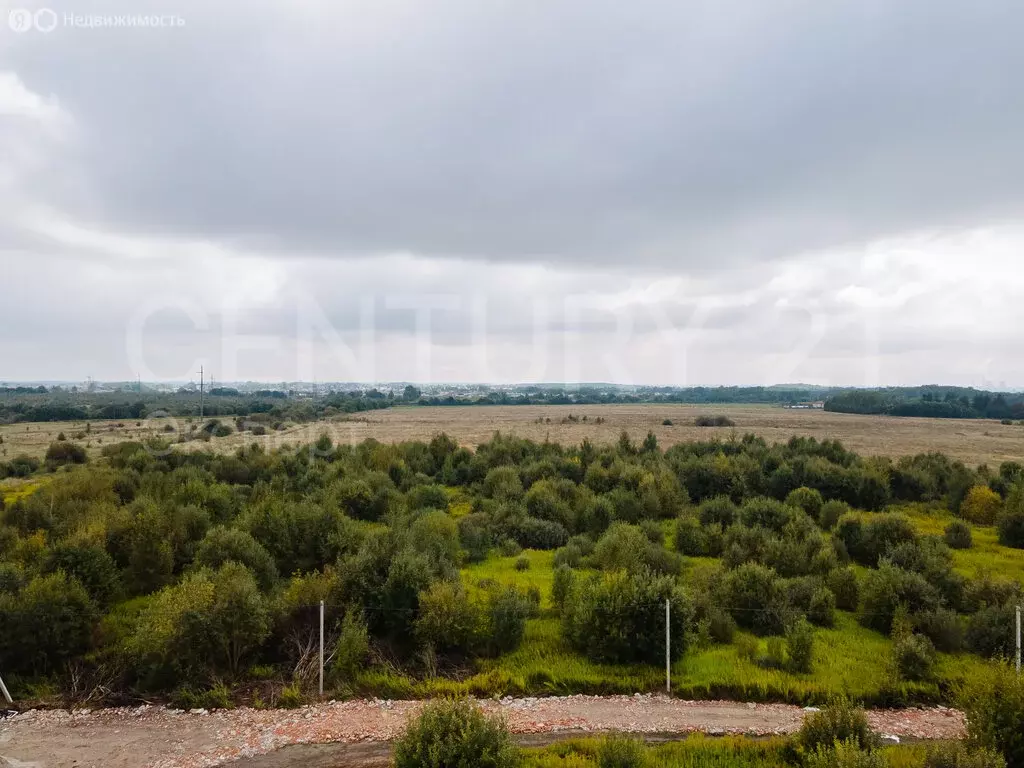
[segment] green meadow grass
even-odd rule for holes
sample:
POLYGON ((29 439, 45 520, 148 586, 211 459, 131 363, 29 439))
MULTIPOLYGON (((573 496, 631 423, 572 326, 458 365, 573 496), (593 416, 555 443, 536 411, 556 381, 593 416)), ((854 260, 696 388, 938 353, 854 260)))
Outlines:
MULTIPOLYGON (((799 674, 768 668, 739 657, 736 644, 691 648, 672 668, 672 694, 687 698, 724 698, 757 701, 782 701, 798 704, 822 703, 834 694, 844 694, 871 705, 879 706, 948 701, 961 682, 989 667, 989 663, 971 654, 939 654, 935 682, 913 683, 898 681, 891 664, 891 639, 861 626, 853 614, 837 611, 835 628, 817 630, 813 673, 799 674)), ((516 651, 494 659, 480 661, 458 679, 407 680, 391 676, 377 681, 426 696, 449 694, 495 695, 590 694, 630 693, 665 690, 665 668, 640 665, 606 665, 594 663, 568 646, 562 639, 560 621, 549 608, 553 573, 553 551, 524 550, 523 555, 531 564, 524 572, 515 568, 516 557, 503 557, 493 553, 485 561, 464 567, 462 573, 470 592, 477 590, 482 579, 522 588, 537 587, 542 594, 543 616, 528 621, 524 641, 516 651)), ((682 579, 690 583, 720 565, 716 558, 687 558, 682 579)), ((924 533, 944 529, 945 522, 916 511, 912 517, 924 533)), ((767 640, 759 639, 761 655, 766 652, 767 640)), ((981 535, 976 531, 979 553, 983 552, 981 535)), ((1004 555, 1012 563, 1014 555, 1004 555)))

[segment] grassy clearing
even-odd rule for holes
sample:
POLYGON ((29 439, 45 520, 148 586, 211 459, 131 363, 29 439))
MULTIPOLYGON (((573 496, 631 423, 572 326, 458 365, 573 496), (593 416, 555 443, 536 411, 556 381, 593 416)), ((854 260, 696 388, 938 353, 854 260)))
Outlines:
MULTIPOLYGON (((1002 546, 998 542, 997 532, 994 526, 981 526, 971 524, 973 544, 970 549, 960 550, 953 550, 954 568, 965 577, 974 578, 984 573, 988 573, 994 576, 1013 579, 1024 583, 1024 550, 1002 546)), ((898 509, 908 516, 920 533, 942 536, 947 525, 955 519, 953 515, 945 510, 916 507, 905 507, 898 509)))
MULTIPOLYGON (((695 735, 681 741, 647 747, 648 764, 662 768, 787 768, 793 764, 786 739, 778 738, 755 740, 739 737, 711 738, 701 735, 695 735)), ((563 742, 545 748, 526 750, 524 766, 528 768, 587 768, 598 765, 598 755, 601 744, 600 739, 582 739, 563 742)), ((889 768, 917 768, 923 765, 926 748, 920 745, 903 745, 882 750, 889 768)))
MULTIPOLYGON (((936 702, 944 700, 961 681, 986 669, 989 663, 971 654, 939 654, 937 682, 911 683, 898 681, 890 663, 891 639, 861 626, 852 614, 837 611, 836 627, 817 631, 813 674, 805 675, 765 668, 740 657, 736 645, 718 645, 690 650, 672 669, 673 693, 684 698, 726 698, 755 701, 783 701, 799 704, 819 703, 838 693, 878 706, 911 702, 936 702)), ((425 695, 456 693, 480 695, 511 694, 629 693, 664 689, 664 668, 639 665, 606 665, 594 663, 569 647, 562 639, 559 619, 546 615, 528 622, 524 641, 518 650, 492 660, 481 661, 476 671, 460 680, 403 681, 396 678, 387 683, 425 695)), ((526 550, 523 554, 531 563, 528 571, 515 570, 515 557, 494 556, 463 569, 464 580, 472 590, 484 578, 500 584, 540 588, 544 606, 550 605, 553 552, 526 550)), ((685 580, 719 565, 713 558, 686 558, 685 580)), ((766 652, 767 640, 758 640, 761 652, 766 652)))

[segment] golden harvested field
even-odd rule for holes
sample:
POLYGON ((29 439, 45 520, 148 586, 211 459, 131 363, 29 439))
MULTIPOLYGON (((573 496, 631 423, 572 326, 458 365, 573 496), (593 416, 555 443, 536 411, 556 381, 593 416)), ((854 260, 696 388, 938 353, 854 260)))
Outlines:
POLYGON ((1007 460, 1024 461, 1024 426, 1009 426, 986 420, 959 420, 865 416, 749 405, 705 406, 679 405, 589 405, 585 406, 498 406, 404 407, 356 414, 347 419, 303 425, 262 437, 236 434, 210 443, 222 449, 237 447, 245 442, 258 441, 269 447, 314 440, 327 431, 336 442, 357 442, 371 437, 383 442, 426 440, 443 431, 469 447, 489 439, 496 430, 534 439, 576 444, 587 438, 596 443, 613 443, 624 429, 636 440, 642 440, 649 430, 654 432, 663 448, 679 442, 753 432, 770 441, 787 441, 793 434, 841 440, 846 446, 866 455, 897 456, 938 450, 972 465, 987 463, 995 466, 1007 460), (726 415, 736 423, 734 428, 699 428, 693 422, 698 415, 726 415), (587 417, 587 422, 562 423, 569 416, 587 417), (674 426, 662 426, 664 419, 670 419, 674 426), (605 423, 594 423, 600 416, 605 423))
MULTIPOLYGON (((210 448, 227 452, 254 441, 270 448, 309 442, 326 432, 338 443, 358 442, 371 437, 383 442, 427 440, 443 431, 469 447, 489 439, 496 430, 534 439, 576 444, 587 438, 596 443, 613 443, 624 429, 637 441, 653 430, 663 448, 679 442, 753 432, 770 441, 784 441, 795 435, 837 439, 861 454, 897 456, 938 450, 972 465, 987 463, 994 466, 1009 460, 1024 461, 1024 426, 1010 426, 987 420, 959 420, 863 416, 753 405, 700 406, 696 405, 642 405, 401 407, 355 414, 350 417, 299 425, 258 438, 247 433, 183 445, 190 450, 210 448), (732 428, 703 428, 693 425, 697 415, 726 415, 737 424, 732 428), (569 415, 588 421, 567 422, 569 415), (663 426, 664 419, 672 420, 673 426, 663 426)), ((24 453, 40 458, 59 433, 88 447, 91 455, 97 455, 104 445, 156 436, 177 439, 177 429, 188 429, 185 420, 161 419, 136 422, 95 421, 85 437, 76 437, 87 429, 84 422, 31 423, 0 426, 0 460, 24 453), (171 424, 175 432, 163 432, 165 423, 171 424)), ((232 424, 232 418, 220 417, 225 424, 232 424)))
POLYGON ((103 446, 131 440, 141 441, 159 435, 176 439, 177 433, 163 433, 164 423, 171 423, 175 429, 182 427, 185 423, 175 424, 173 419, 149 419, 140 421, 93 421, 89 424, 83 421, 21 423, 0 425, 0 436, 4 440, 0 447, 0 460, 10 459, 18 455, 25 454, 41 459, 50 445, 62 432, 67 440, 86 446, 90 456, 98 456, 103 446))

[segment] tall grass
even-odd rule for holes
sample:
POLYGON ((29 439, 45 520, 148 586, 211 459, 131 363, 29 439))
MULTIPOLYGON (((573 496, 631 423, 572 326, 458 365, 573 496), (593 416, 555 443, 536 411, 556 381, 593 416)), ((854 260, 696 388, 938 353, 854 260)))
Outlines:
MULTIPOLYGON (((647 747, 648 765, 660 768, 790 768, 793 764, 787 739, 779 738, 756 740, 739 737, 712 738, 696 734, 686 740, 647 747)), ((601 743, 601 739, 584 739, 564 742, 541 749, 525 750, 524 768, 588 768, 599 765, 597 758, 601 743)), ((917 745, 901 746, 883 749, 888 768, 920 768, 924 764, 925 748, 917 745)))

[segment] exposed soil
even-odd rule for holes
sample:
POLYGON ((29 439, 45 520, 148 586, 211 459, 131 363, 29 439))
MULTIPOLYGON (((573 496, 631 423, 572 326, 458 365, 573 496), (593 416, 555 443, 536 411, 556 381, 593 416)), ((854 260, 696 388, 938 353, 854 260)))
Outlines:
MULTIPOLYGON (((387 764, 387 742, 398 735, 423 703, 406 701, 361 700, 313 705, 294 710, 181 711, 148 706, 87 711, 31 711, 0 721, 0 765, 15 768, 141 768, 200 768, 237 760, 239 768, 307 768, 387 764)), ((691 733, 769 735, 795 732, 807 712, 790 705, 687 701, 640 694, 633 696, 593 697, 584 696, 480 701, 486 710, 504 715, 513 732, 536 743, 560 736, 620 730, 660 738, 691 733)), ((940 708, 869 712, 870 723, 877 732, 902 738, 945 739, 962 737, 965 721, 959 711, 940 708)))

